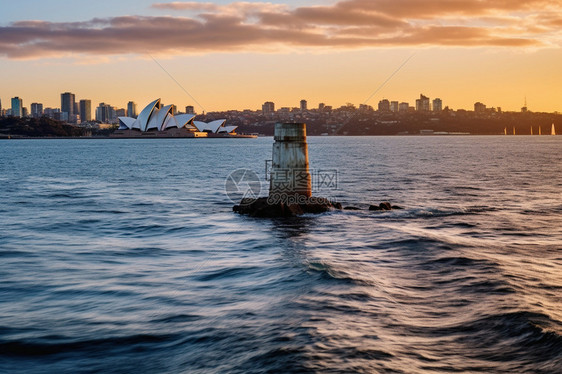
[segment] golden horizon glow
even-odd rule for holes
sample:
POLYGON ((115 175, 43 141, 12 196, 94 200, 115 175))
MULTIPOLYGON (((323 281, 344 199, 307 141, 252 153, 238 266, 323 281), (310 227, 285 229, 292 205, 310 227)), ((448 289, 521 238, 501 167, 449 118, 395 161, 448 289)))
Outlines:
POLYGON ((4 108, 9 107, 11 97, 20 96, 27 108, 33 102, 41 102, 46 107, 60 107, 60 93, 68 91, 76 94, 76 99, 90 99, 94 108, 101 101, 122 109, 130 99, 141 106, 158 97, 183 109, 187 105, 194 105, 197 111, 258 110, 265 101, 273 101, 277 107, 297 107, 301 99, 308 100, 310 109, 321 103, 337 107, 350 103, 361 105, 410 55, 416 54, 367 104, 374 106, 383 98, 413 104, 420 93, 433 98, 440 97, 449 108, 471 110, 476 101, 507 111, 519 111, 526 99, 529 110, 539 112, 562 111, 562 74, 558 66, 562 58, 561 45, 562 4, 554 0, 482 1, 341 0, 291 7, 283 3, 222 3, 177 2, 152 4, 150 12, 166 12, 162 15, 123 16, 79 22, 19 21, 0 27, 0 78, 2 85, 0 96, 4 108), (151 55, 201 104, 201 108, 152 60, 151 55))

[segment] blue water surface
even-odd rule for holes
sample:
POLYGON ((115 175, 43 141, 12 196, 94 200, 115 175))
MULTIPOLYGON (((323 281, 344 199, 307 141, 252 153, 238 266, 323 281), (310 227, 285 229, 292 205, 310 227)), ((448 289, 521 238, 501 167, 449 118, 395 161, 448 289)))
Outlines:
POLYGON ((446 137, 309 137, 311 171, 336 176, 335 184, 315 186, 317 193, 364 210, 332 212, 289 219, 258 219, 235 214, 224 181, 234 169, 253 169, 263 181, 262 194, 266 194, 265 160, 271 158, 272 139, 2 140, 0 148, 0 373, 241 373, 286 372, 321 373, 339 372, 384 373, 562 373, 562 136, 446 137), (376 213, 364 209, 385 200, 406 209, 376 213))

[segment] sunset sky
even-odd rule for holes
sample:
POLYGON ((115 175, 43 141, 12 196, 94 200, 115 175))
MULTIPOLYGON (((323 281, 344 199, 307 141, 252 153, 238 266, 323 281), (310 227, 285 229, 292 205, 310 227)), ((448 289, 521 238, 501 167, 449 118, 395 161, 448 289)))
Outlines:
POLYGON ((0 8, 0 97, 3 108, 10 107, 9 99, 14 96, 22 97, 27 108, 31 102, 41 102, 47 107, 60 107, 60 92, 74 92, 77 99, 91 99, 94 107, 102 101, 123 108, 130 99, 141 107, 159 96, 165 104, 194 105, 198 112, 231 109, 259 109, 264 101, 274 101, 277 107, 296 106, 304 98, 313 109, 321 102, 337 107, 348 103, 361 104, 411 56, 403 68, 366 103, 375 106, 383 98, 414 103, 420 92, 431 98, 440 97, 444 105, 456 109, 472 109, 475 101, 506 110, 519 110, 526 100, 531 111, 562 111, 562 2, 558 0, 376 0, 279 1, 263 2, 121 0, 117 1, 43 0, 2 1, 0 8), (168 75, 159 64, 200 103, 200 107, 168 75))

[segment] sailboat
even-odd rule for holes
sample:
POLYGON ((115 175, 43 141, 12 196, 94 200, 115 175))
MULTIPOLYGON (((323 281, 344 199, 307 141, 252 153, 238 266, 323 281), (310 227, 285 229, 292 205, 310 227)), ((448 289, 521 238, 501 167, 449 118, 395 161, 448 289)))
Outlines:
POLYGON ((507 127, 504 127, 504 135, 507 135, 507 127))
POLYGON ((530 130, 530 134, 533 135, 533 128, 531 125, 530 130))
POLYGON ((513 135, 516 135, 516 131, 514 126, 513 129, 513 135))
POLYGON ((551 129, 551 135, 556 135, 555 126, 553 122, 551 129))
POLYGON ((541 125, 540 127, 539 125, 539 135, 542 135, 541 125))

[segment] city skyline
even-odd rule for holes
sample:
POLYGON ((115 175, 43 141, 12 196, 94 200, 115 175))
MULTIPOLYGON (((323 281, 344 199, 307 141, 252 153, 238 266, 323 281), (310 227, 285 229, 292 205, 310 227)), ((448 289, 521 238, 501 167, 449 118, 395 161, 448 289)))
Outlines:
MULTIPOLYGON (((497 113, 536 112, 527 107, 526 99, 523 106, 517 111, 505 111, 502 107, 476 101, 470 109, 455 109, 443 104, 442 98, 437 97, 431 98, 421 93, 413 102, 383 98, 379 100, 377 105, 372 105, 348 103, 339 107, 334 107, 323 102, 315 106, 309 106, 308 100, 302 98, 296 106, 281 107, 270 101, 266 101, 258 108, 240 110, 234 109, 197 113, 192 105, 180 106, 174 103, 170 104, 173 114, 184 114, 205 115, 210 113, 233 112, 242 113, 248 111, 265 115, 271 115, 276 113, 301 112, 321 112, 328 113, 334 110, 342 110, 346 111, 351 108, 362 112, 367 111, 397 113, 433 112, 434 113, 462 111, 480 113, 497 113)), ((29 106, 29 110, 24 104, 24 100, 19 97, 14 97, 10 100, 12 107, 2 107, 0 99, 0 117, 5 116, 28 117, 38 118, 44 116, 73 124, 77 124, 85 122, 118 123, 118 117, 134 117, 138 115, 136 102, 130 100, 125 107, 116 106, 103 102, 92 108, 92 101, 88 99, 75 99, 76 95, 70 92, 60 93, 61 103, 60 108, 45 107, 42 103, 33 102, 29 106), (74 112, 67 111, 72 107, 74 108, 74 112), (12 108, 16 104, 16 111, 12 108)), ((549 112, 554 115, 560 112, 549 112)))
MULTIPOLYGON (((137 117, 137 102, 129 101, 125 107, 116 106, 101 101, 96 108, 92 110, 92 100, 80 98, 77 101, 75 93, 65 92, 60 94, 60 107, 48 107, 41 103, 34 102, 29 105, 29 109, 25 106, 23 98, 17 97, 10 98, 11 107, 2 107, 0 98, 0 116, 33 117, 37 118, 43 115, 66 122, 73 123, 96 121, 104 123, 116 121, 118 117, 137 117)), ((443 99, 438 97, 430 98, 421 93, 413 102, 383 98, 379 100, 377 105, 347 103, 339 107, 334 107, 323 102, 315 106, 309 106, 308 100, 302 99, 294 106, 281 107, 270 101, 265 101, 260 108, 254 108, 241 110, 235 109, 227 109, 222 111, 244 111, 261 112, 263 115, 296 110, 301 112, 314 111, 324 111, 329 112, 335 109, 341 109, 351 106, 360 110, 403 113, 410 112, 441 112, 445 110, 459 110, 479 112, 503 112, 502 107, 498 106, 488 105, 479 101, 474 102, 471 109, 457 109, 451 108, 447 105, 443 106, 443 99)), ((174 103, 170 105, 175 115, 175 112, 200 115, 206 113, 197 113, 192 105, 185 105, 185 112, 177 109, 178 105, 174 103)), ((530 111, 525 100, 525 104, 519 109, 523 112, 530 111)), ((221 111, 212 111, 207 113, 221 112, 221 111)))
POLYGON ((381 98, 414 100, 422 91, 430 97, 446 98, 446 107, 470 110, 476 101, 516 112, 526 103, 531 110, 542 112, 562 111, 562 93, 554 88, 562 84, 562 75, 557 66, 562 57, 562 36, 558 30, 562 22, 562 5, 557 1, 478 2, 474 1, 425 2, 423 7, 413 0, 364 0, 249 3, 221 1, 193 2, 122 1, 116 4, 105 1, 70 7, 67 0, 44 2, 27 0, 3 5, 3 19, 0 23, 0 79, 3 83, 0 98, 4 104, 15 96, 56 108, 58 100, 53 92, 74 92, 77 98, 86 97, 94 103, 103 102, 126 108, 128 101, 147 102, 155 95, 180 106, 193 105, 197 112, 208 111, 259 109, 265 100, 273 101, 277 107, 297 106, 300 99, 306 97, 311 108, 322 102, 338 108, 348 102, 376 106, 381 98), (388 80, 371 100, 367 99, 388 80))

